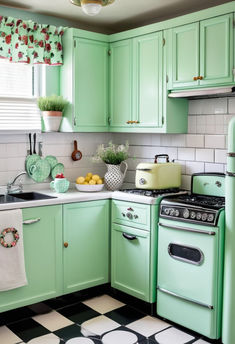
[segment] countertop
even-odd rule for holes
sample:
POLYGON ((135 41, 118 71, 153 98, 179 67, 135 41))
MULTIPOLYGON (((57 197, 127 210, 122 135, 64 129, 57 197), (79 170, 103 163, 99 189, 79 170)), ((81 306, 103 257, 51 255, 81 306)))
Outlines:
POLYGON ((30 201, 24 201, 16 202, 12 203, 0 204, 0 211, 3 210, 18 209, 34 207, 54 205, 71 203, 80 202, 100 200, 109 199, 114 199, 132 202, 146 204, 156 204, 156 198, 144 196, 128 194, 120 191, 116 191, 112 192, 112 191, 105 190, 98 192, 80 192, 73 188, 64 193, 57 193, 49 189, 42 189, 38 190, 30 189, 24 190, 24 192, 33 191, 52 196, 56 198, 49 199, 30 201))

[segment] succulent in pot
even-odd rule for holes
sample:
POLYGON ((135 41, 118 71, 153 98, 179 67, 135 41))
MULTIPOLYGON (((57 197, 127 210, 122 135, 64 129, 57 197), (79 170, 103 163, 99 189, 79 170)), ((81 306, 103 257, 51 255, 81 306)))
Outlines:
POLYGON ((38 106, 41 111, 42 111, 42 115, 44 123, 45 130, 43 131, 49 132, 54 131, 58 131, 60 126, 61 121, 64 108, 68 105, 68 101, 61 96, 53 95, 51 96, 43 97, 39 97, 37 101, 38 106))

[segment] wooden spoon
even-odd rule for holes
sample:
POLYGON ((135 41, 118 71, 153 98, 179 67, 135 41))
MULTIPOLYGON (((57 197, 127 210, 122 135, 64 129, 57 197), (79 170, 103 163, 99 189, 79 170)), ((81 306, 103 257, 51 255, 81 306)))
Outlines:
POLYGON ((80 152, 77 148, 77 142, 78 141, 74 140, 74 151, 73 151, 71 156, 74 161, 77 161, 81 159, 82 157, 82 155, 81 150, 80 152))

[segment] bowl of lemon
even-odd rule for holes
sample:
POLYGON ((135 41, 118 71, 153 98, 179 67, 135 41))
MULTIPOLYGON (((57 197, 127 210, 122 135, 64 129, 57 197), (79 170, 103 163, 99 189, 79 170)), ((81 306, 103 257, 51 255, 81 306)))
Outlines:
POLYGON ((83 176, 79 176, 76 180, 76 188, 78 191, 85 192, 97 192, 102 190, 104 186, 104 183, 102 178, 97 174, 87 173, 85 177, 83 176))

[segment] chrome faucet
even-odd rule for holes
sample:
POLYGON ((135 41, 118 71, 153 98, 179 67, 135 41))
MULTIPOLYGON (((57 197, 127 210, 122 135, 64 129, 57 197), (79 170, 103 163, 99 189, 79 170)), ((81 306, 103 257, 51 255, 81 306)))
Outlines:
POLYGON ((24 172, 19 173, 13 180, 12 182, 8 182, 7 185, 7 194, 12 193, 19 193, 23 191, 23 186, 21 182, 20 181, 18 185, 14 185, 17 179, 21 176, 27 174, 26 171, 22 171, 24 172))

